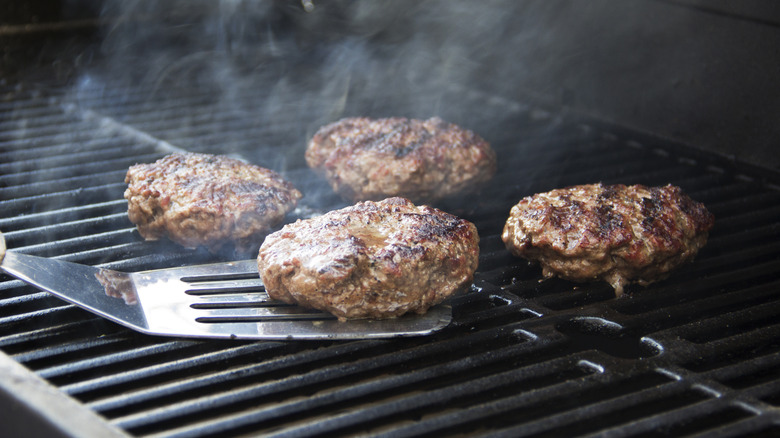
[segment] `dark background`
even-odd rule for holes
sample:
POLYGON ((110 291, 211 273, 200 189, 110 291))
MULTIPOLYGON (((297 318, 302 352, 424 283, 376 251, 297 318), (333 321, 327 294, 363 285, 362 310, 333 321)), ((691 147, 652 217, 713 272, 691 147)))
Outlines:
POLYGON ((660 0, 607 1, 543 0, 467 2, 431 1, 354 2, 350 1, 314 1, 312 10, 300 1, 173 1, 165 2, 129 1, 39 0, 3 2, 0 6, 0 84, 13 87, 52 82, 77 84, 87 75, 134 83, 223 89, 226 101, 246 87, 279 87, 280 93, 300 93, 300 98, 332 102, 335 113, 346 92, 370 93, 374 87, 401 87, 418 90, 433 100, 442 88, 462 87, 522 101, 530 99, 561 111, 579 112, 732 157, 737 160, 775 169, 780 166, 776 145, 780 132, 780 85, 780 4, 774 1, 660 0), (307 78, 290 87, 286 77, 307 78))

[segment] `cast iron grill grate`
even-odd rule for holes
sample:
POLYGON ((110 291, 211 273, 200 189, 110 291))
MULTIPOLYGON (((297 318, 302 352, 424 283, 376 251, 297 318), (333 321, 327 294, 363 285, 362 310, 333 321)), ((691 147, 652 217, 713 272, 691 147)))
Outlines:
MULTIPOLYGON (((321 435, 369 433, 380 436, 412 436, 484 434, 496 436, 565 436, 608 432, 620 436, 674 436, 717 432, 722 436, 769 436, 780 433, 780 322, 776 317, 780 308, 780 192, 774 172, 744 167, 643 133, 466 90, 441 95, 435 106, 413 96, 388 101, 391 108, 417 118, 435 114, 473 129, 490 140, 501 157, 499 174, 482 195, 442 202, 442 207, 475 222, 482 236, 480 266, 471 292, 454 300, 455 324, 432 337, 384 341, 332 342, 227 342, 156 338, 133 333, 4 276, 0 280, 0 350, 127 433, 140 436, 321 435), (522 196, 562 186, 600 181, 607 183, 677 184, 716 215, 716 228, 695 262, 649 288, 630 287, 628 297, 616 300, 608 284, 579 285, 556 279, 541 282, 539 269, 509 255, 499 237, 507 212, 522 196), (474 114, 462 109, 489 108, 474 114)), ((0 225, 11 249, 130 271, 201 262, 221 257, 163 242, 142 242, 126 217, 123 176, 129 164, 152 161, 176 148, 212 152, 229 151, 282 172, 308 195, 291 219, 345 205, 306 170, 301 153, 317 119, 300 120, 304 105, 288 104, 271 124, 246 108, 230 111, 213 93, 129 89, 81 88, 75 96, 58 89, 5 89, 0 107, 0 225)), ((358 99, 345 105, 344 114, 390 115, 358 99)), ((245 96, 248 103, 269 97, 255 90, 245 96)))

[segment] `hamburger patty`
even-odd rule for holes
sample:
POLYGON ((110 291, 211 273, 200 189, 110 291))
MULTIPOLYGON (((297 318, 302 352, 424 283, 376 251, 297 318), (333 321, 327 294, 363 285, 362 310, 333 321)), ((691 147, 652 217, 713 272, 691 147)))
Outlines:
POLYGON ((659 187, 591 184, 553 190, 524 198, 512 208, 501 238, 512 254, 540 263, 545 277, 557 276, 574 281, 606 280, 613 286, 618 296, 622 294, 624 286, 634 282, 644 285, 667 277, 670 271, 682 264, 691 261, 707 240, 708 232, 714 225, 714 218, 701 203, 692 200, 677 187, 670 185, 659 187))
POLYGON ((131 221, 136 224, 140 234, 147 240, 155 240, 165 236, 186 247, 204 246, 215 252, 230 242, 238 252, 256 251, 272 226, 281 222, 286 215, 303 195, 274 171, 223 156, 191 153, 169 155, 151 164, 137 164, 129 168, 125 181, 129 185, 124 194, 128 202, 128 214, 131 221))
POLYGON ((409 312, 424 313, 428 308, 441 302, 456 291, 471 284, 478 263, 479 239, 476 227, 471 223, 435 208, 414 205, 404 198, 391 198, 378 202, 367 201, 311 219, 297 221, 268 236, 259 250, 258 267, 268 295, 272 298, 330 312, 342 320, 357 318, 390 318, 409 312))
POLYGON ((334 190, 350 201, 377 200, 392 196, 402 196, 417 202, 429 202, 458 193, 472 191, 494 176, 496 169, 496 156, 489 144, 473 132, 466 130, 437 118, 432 118, 424 121, 404 118, 371 119, 367 118, 347 118, 320 128, 310 141, 304 157, 310 167, 324 174, 334 190))

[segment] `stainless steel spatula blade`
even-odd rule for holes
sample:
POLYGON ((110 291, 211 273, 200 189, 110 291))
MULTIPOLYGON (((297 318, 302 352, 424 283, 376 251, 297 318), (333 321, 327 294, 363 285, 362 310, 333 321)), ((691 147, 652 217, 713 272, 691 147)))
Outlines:
POLYGON ((147 334, 182 337, 283 340, 288 339, 359 339, 400 337, 428 335, 448 325, 451 320, 451 307, 446 304, 435 306, 422 315, 411 314, 391 319, 339 321, 330 314, 272 300, 267 295, 259 277, 255 260, 249 260, 128 273, 7 251, 0 265, 0 269, 13 276, 87 310, 137 331, 147 334))

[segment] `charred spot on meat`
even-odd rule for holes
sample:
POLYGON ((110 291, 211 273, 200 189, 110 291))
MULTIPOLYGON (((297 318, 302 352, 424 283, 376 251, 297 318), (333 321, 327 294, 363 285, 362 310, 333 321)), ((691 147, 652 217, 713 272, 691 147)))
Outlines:
POLYGON ((320 128, 310 141, 305 156, 308 165, 325 176, 334 190, 345 198, 354 202, 365 200, 378 200, 394 196, 401 196, 416 202, 430 202, 459 193, 473 191, 492 178, 496 171, 496 156, 489 144, 475 133, 446 122, 439 118, 424 120, 401 118, 372 119, 368 118, 347 118, 320 128))
POLYGON ((472 223, 432 207, 415 205, 403 198, 390 198, 379 202, 367 201, 310 219, 297 221, 268 236, 261 247, 258 256, 258 268, 268 295, 277 300, 330 312, 341 320, 364 318, 392 318, 409 312, 424 313, 432 306, 440 303, 457 291, 470 285, 478 263, 479 239, 476 228, 472 223))
POLYGON ((165 237, 186 247, 195 247, 202 245, 215 252, 230 244, 240 253, 254 252, 258 249, 263 239, 296 205, 302 194, 276 172, 224 156, 194 153, 170 154, 151 164, 137 164, 129 168, 125 181, 128 185, 124 195, 128 202, 128 215, 144 239, 153 240, 165 237))
POLYGON ((513 254, 541 264, 545 278, 556 276, 577 282, 605 280, 613 286, 618 296, 622 295, 624 286, 633 283, 644 285, 666 278, 672 270, 691 260, 706 243, 709 230, 714 226, 714 217, 702 204, 693 200, 679 188, 671 185, 660 187, 591 184, 553 190, 524 198, 512 208, 501 238, 513 254))

